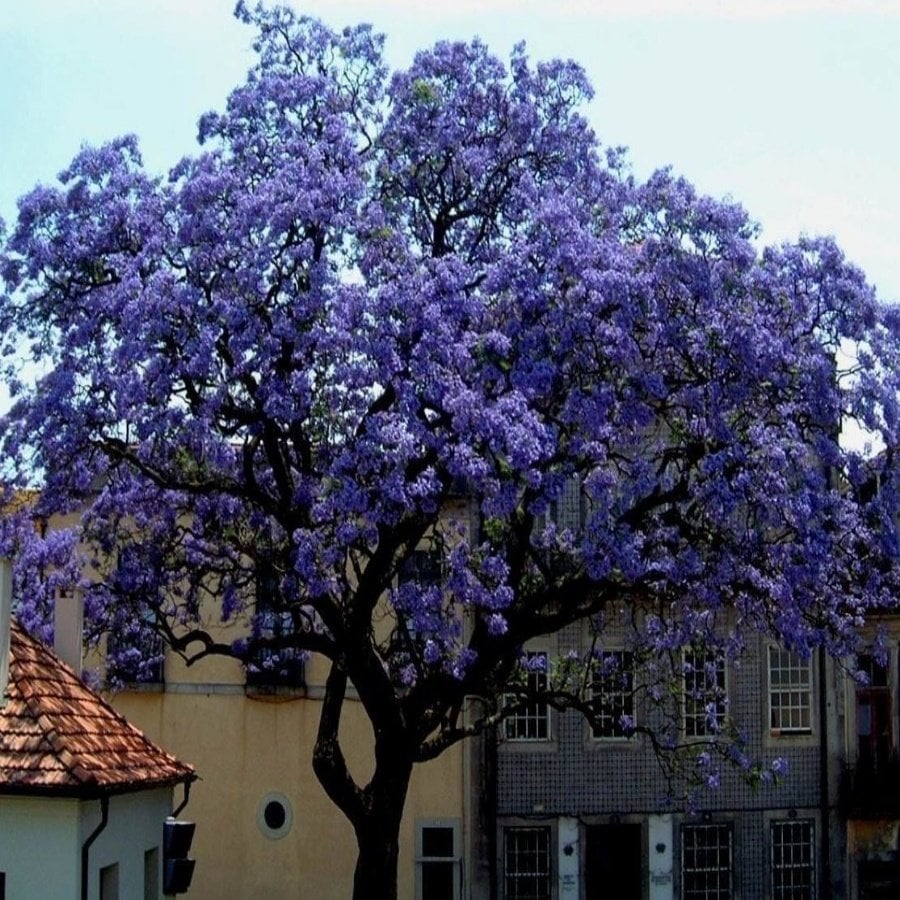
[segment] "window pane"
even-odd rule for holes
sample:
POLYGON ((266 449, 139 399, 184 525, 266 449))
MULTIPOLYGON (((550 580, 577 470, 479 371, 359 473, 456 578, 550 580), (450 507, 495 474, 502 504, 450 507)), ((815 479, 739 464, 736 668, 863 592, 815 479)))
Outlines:
POLYGON ((454 831, 452 827, 444 826, 423 826, 421 830, 422 834, 422 857, 441 857, 454 858, 454 831))
POLYGON ((732 836, 730 825, 684 825, 681 830, 682 868, 682 895, 685 900, 729 900, 732 896, 732 836))
POLYGON ((700 651, 686 650, 684 654, 683 675, 684 697, 684 732, 687 737, 699 737, 716 734, 724 723, 726 711, 725 666, 724 658, 710 651, 700 651))
POLYGON ((602 654, 596 663, 592 688, 594 711, 594 720, 592 724, 592 733, 595 738, 627 738, 632 733, 623 726, 623 719, 634 720, 633 654, 626 651, 611 651, 602 654))
MULTIPOLYGON (((520 705, 518 711, 507 718, 504 722, 504 734, 507 739, 523 741, 536 740, 548 740, 550 736, 550 713, 548 705, 543 702, 529 702, 520 705)), ((542 660, 545 667, 541 670, 529 670, 526 678, 526 688, 529 693, 544 691, 547 687, 546 661, 548 655, 543 652, 528 652, 525 660, 532 662, 542 660)), ((518 703, 519 698, 511 693, 506 699, 507 704, 518 703)))
POLYGON ((772 876, 774 900, 814 900, 814 832, 813 823, 808 820, 788 820, 771 823, 772 876))
POLYGON ((769 687, 770 727, 773 732, 807 733, 811 731, 811 671, 810 662, 786 650, 772 647, 769 651, 768 659, 769 667, 769 687))
POLYGON ((421 862, 422 884, 422 900, 454 900, 453 886, 455 862, 421 862))
POLYGON ((144 896, 145 900, 158 900, 160 894, 159 875, 160 869, 158 848, 154 847, 146 851, 144 855, 144 896))
POLYGON ((548 828, 507 828, 504 834, 504 876, 506 900, 550 900, 550 832, 548 828))

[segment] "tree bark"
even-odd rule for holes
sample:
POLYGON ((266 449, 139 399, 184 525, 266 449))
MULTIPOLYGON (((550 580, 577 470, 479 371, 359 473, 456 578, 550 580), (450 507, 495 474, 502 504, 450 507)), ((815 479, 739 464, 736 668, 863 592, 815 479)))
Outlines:
POLYGON ((358 855, 354 875, 353 900, 396 900, 399 850, 399 834, 402 809, 367 815, 363 822, 354 825, 358 848, 358 855))
POLYGON ((400 828, 413 766, 412 757, 405 749, 404 742, 395 735, 381 735, 375 740, 376 767, 372 779, 363 791, 365 812, 358 821, 353 821, 359 853, 354 876, 353 900, 396 900, 400 828))
POLYGON ((342 666, 334 664, 329 674, 314 755, 314 770, 322 786, 353 826, 357 842, 358 854, 354 875, 353 900, 396 900, 400 827, 413 766, 413 757, 402 734, 383 731, 377 734, 375 744, 375 770, 370 782, 363 789, 354 783, 341 750, 338 735, 347 682, 342 666))

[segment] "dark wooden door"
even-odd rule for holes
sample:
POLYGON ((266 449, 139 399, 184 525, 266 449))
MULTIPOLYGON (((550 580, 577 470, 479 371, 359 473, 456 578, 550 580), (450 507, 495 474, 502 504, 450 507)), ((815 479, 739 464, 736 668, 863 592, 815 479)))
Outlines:
POLYGON ((585 900, 643 900, 643 874, 642 870, 643 844, 642 826, 638 824, 588 826, 586 832, 585 883, 585 900))

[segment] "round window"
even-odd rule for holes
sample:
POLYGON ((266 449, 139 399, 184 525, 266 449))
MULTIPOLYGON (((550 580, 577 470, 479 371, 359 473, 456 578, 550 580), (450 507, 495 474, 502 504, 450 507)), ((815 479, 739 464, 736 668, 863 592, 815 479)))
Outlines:
POLYGON ((263 834, 272 839, 279 839, 288 834, 291 829, 293 817, 290 801, 284 794, 277 792, 271 792, 263 797, 258 805, 257 818, 258 825, 263 834))

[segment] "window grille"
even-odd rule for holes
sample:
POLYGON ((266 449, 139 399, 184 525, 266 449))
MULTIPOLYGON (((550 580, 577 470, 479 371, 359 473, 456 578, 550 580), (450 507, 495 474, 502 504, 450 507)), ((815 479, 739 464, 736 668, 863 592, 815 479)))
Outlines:
POLYGON ((773 900, 814 900, 814 828, 812 820, 779 820, 771 822, 771 853, 773 900))
POLYGON ((733 852, 731 827, 725 824, 682 825, 681 832, 681 875, 683 900, 730 900, 733 896, 733 852))
POLYGON ((550 846, 550 829, 546 827, 514 827, 504 829, 504 900, 549 900, 551 895, 550 846))

